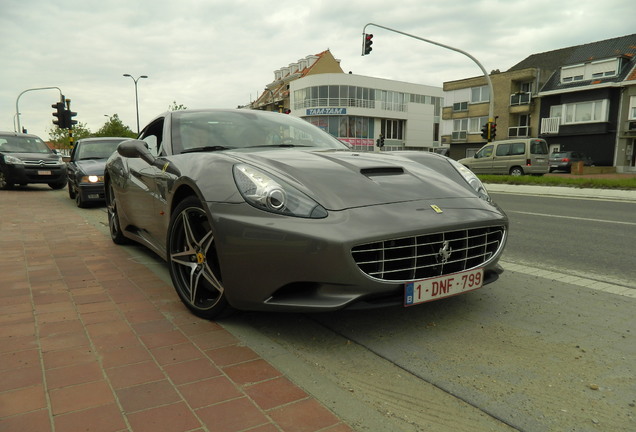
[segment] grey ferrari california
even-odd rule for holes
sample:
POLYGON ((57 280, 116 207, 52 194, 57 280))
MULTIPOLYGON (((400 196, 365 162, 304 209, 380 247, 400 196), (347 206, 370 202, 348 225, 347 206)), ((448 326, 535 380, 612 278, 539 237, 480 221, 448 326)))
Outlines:
POLYGON ((291 115, 251 110, 185 110, 163 113, 144 128, 137 139, 122 142, 107 162, 105 176, 106 202, 111 238, 118 245, 134 241, 151 249, 167 262, 173 284, 182 302, 196 315, 210 320, 233 309, 305 312, 394 305, 410 306, 475 290, 497 279, 503 270, 498 263, 507 239, 508 217, 490 198, 482 183, 473 173, 450 158, 431 152, 413 151, 385 152, 357 152, 318 127, 291 115))

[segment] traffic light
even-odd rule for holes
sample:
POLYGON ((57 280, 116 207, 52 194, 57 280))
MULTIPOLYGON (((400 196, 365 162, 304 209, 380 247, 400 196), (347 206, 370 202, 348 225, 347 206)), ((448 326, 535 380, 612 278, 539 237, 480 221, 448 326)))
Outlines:
POLYGON ((71 128, 74 126, 73 125, 77 124, 77 120, 72 119, 78 114, 75 112, 70 111, 70 109, 68 109, 64 111, 64 127, 67 128, 71 128))
POLYGON ((481 130, 481 137, 486 140, 490 139, 489 138, 489 125, 488 123, 484 125, 483 126, 481 130))
POLYGON ((376 145, 380 148, 382 148, 384 145, 384 137, 381 133, 376 141, 376 145))
POLYGON ((495 122, 491 122, 490 124, 490 128, 489 141, 493 141, 495 139, 496 133, 496 126, 497 126, 495 122))
POLYGON ((373 43, 372 38, 373 40, 373 34, 366 34, 365 32, 364 37, 364 54, 362 55, 368 55, 372 51, 372 47, 371 46, 373 43))
POLYGON ((51 113, 56 119, 53 120, 53 124, 59 127, 60 128, 65 128, 64 123, 65 119, 64 112, 64 103, 62 102, 56 102, 58 103, 52 105, 52 108, 56 109, 56 112, 51 113))

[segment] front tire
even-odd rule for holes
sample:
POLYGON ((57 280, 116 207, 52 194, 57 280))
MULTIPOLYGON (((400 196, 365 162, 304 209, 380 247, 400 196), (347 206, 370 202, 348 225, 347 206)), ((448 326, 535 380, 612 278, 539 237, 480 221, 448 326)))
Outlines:
POLYGON ((169 269, 173 284, 181 300, 194 315, 206 319, 214 319, 232 310, 226 300, 217 250, 217 245, 208 216, 199 201, 196 197, 188 197, 178 205, 172 215, 167 236, 167 248, 169 269))
POLYGON ((69 198, 71 199, 75 199, 76 193, 73 188, 72 184, 69 181, 68 184, 68 190, 69 198))
POLYGON ((13 184, 5 173, 5 172, 0 169, 0 189, 5 190, 11 189, 13 186, 13 184))

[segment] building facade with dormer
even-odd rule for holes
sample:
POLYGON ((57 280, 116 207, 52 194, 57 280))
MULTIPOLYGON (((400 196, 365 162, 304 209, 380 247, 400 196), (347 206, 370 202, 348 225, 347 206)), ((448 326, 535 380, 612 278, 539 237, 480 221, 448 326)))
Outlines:
POLYGON ((266 86, 265 91, 251 104, 251 108, 284 112, 300 117, 324 130, 359 151, 378 151, 378 139, 382 136, 385 150, 415 150, 432 151, 440 148, 440 123, 443 91, 441 87, 430 86, 346 73, 342 71, 339 61, 328 50, 275 71, 274 81, 266 86))
MULTIPOLYGON (((542 137, 548 142, 551 151, 580 151, 590 156, 596 165, 616 167, 616 172, 635 172, 636 167, 636 39, 636 34, 531 55, 505 72, 494 71, 490 74, 494 95, 494 114, 497 126, 496 140, 518 137, 542 137)), ((455 159, 472 156, 485 142, 480 130, 488 120, 489 92, 485 77, 481 76, 444 83, 444 102, 442 128, 442 143, 450 147, 450 156, 455 159)))
POLYGON ((636 34, 573 47, 562 60, 562 64, 551 76, 539 93, 541 100, 541 117, 540 134, 550 145, 551 150, 572 151, 579 151, 589 155, 597 166, 616 166, 617 172, 636 172, 634 156, 634 140, 636 136, 635 90, 636 84, 636 34))

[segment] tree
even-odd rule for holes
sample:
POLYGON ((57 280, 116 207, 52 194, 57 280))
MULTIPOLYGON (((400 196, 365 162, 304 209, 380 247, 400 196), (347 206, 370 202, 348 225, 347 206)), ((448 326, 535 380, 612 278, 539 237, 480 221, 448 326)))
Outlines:
POLYGON ((118 114, 114 114, 108 118, 110 119, 93 135, 96 137, 125 137, 134 138, 138 135, 131 130, 128 126, 124 125, 120 118, 119 119, 118 114))
POLYGON ((171 111, 185 110, 188 109, 187 107, 181 104, 177 105, 176 101, 173 101, 172 105, 169 105, 168 110, 171 111))
MULTIPOLYGON (((50 141, 55 144, 55 148, 64 149, 70 148, 69 130, 65 129, 62 129, 56 126, 51 126, 48 132, 50 141)), ((86 138, 92 135, 91 131, 87 127, 85 123, 79 122, 72 127, 73 141, 76 142, 80 139, 86 138)))

